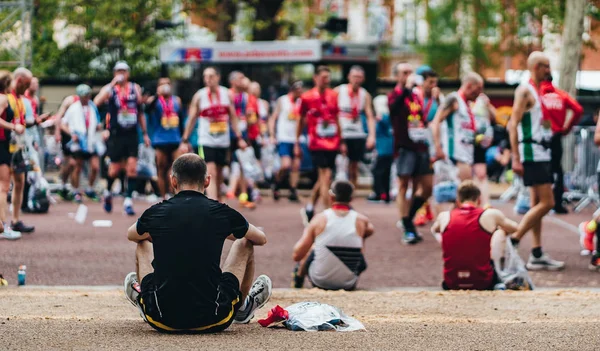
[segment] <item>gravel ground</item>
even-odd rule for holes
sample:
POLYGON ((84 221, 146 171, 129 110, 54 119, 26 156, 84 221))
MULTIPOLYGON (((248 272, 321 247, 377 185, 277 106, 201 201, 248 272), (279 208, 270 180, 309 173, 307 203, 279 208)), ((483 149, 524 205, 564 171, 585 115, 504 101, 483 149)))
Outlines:
POLYGON ((595 350, 600 343, 599 325, 600 321, 600 293, 581 291, 491 292, 411 292, 401 291, 379 292, 326 292, 314 290, 276 290, 268 305, 257 313, 258 319, 266 316, 267 310, 278 304, 284 307, 296 302, 313 300, 333 304, 363 322, 367 331, 346 333, 324 332, 311 333, 262 328, 256 322, 256 318, 248 325, 234 325, 224 333, 209 335, 162 335, 146 325, 118 289, 66 289, 50 288, 36 289, 27 287, 1 289, 0 312, 1 350, 96 350, 100 349, 123 350, 169 350, 192 349, 221 350, 333 350, 337 349, 374 350, 507 350, 595 350))

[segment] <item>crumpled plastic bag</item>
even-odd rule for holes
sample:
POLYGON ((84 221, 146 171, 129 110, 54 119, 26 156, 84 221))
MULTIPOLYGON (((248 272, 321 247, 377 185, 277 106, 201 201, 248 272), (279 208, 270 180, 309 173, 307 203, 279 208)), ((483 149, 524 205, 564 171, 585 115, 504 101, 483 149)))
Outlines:
POLYGON ((152 147, 148 147, 143 144, 138 144, 138 153, 137 170, 138 176, 143 177, 151 178, 156 177, 157 173, 155 158, 155 151, 152 147))
POLYGON ((506 289, 511 290, 534 290, 535 287, 531 279, 523 261, 516 250, 513 246, 510 240, 506 240, 504 251, 502 257, 494 261, 494 266, 499 277, 506 286, 506 289))
POLYGON ((254 180, 256 182, 262 179, 262 170, 261 165, 257 159, 255 155, 252 147, 248 147, 243 150, 239 149, 235 151, 239 163, 244 174, 245 178, 254 180))
POLYGON ((523 215, 529 211, 531 204, 529 192, 528 188, 524 187, 519 191, 513 211, 517 214, 519 214, 523 215))
POLYGON ((436 177, 436 184, 433 188, 433 193, 436 203, 453 203, 456 201, 456 197, 459 181, 457 167, 448 160, 439 160, 434 165, 434 170, 436 177))
POLYGON ((273 325, 271 324, 280 322, 288 329, 294 331, 340 331, 347 332, 365 329, 362 323, 355 319, 346 315, 338 308, 330 305, 317 302, 303 302, 288 306, 285 310, 279 306, 275 306, 269 313, 267 319, 263 319, 258 321, 261 326, 266 327, 273 325))

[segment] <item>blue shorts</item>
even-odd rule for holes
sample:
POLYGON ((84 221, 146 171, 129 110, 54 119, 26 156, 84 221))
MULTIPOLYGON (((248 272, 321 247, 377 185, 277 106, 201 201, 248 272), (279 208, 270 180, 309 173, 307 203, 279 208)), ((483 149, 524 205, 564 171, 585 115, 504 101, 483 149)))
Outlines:
POLYGON ((294 158, 294 144, 292 143, 279 143, 278 146, 278 152, 280 157, 288 156, 289 157, 294 158))

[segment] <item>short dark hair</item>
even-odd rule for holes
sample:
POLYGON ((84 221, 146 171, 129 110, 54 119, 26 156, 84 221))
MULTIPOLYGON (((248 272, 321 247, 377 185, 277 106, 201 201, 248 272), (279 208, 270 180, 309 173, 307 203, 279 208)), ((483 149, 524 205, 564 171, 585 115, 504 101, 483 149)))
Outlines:
POLYGON ((475 183, 471 180, 464 180, 460 185, 458 189, 458 202, 472 201, 474 202, 478 200, 481 196, 481 192, 475 183))
POLYGON ((207 170, 207 166, 205 160, 196 154, 192 153, 187 153, 182 155, 175 160, 172 167, 172 174, 177 180, 179 184, 186 184, 191 185, 195 184, 202 186, 206 178, 207 170))
POLYGON ((316 68, 315 73, 315 75, 319 75, 320 73, 325 71, 326 72, 331 73, 331 69, 328 66, 324 65, 320 65, 316 68))
POLYGON ((333 183, 330 189, 330 193, 334 196, 336 202, 345 203, 349 203, 352 198, 354 187, 350 182, 343 180, 338 180, 333 183))
POLYGON ((349 72, 354 71, 361 72, 359 73, 365 74, 363 67, 359 65, 353 65, 352 67, 351 65, 349 72))
POLYGON ((433 70, 428 70, 424 72, 423 71, 422 76, 425 81, 426 79, 431 77, 434 78, 438 78, 438 73, 433 70))
POLYGON ((202 71, 204 72, 209 69, 210 69, 214 70, 217 76, 220 76, 221 74, 220 70, 215 66, 208 66, 202 71))

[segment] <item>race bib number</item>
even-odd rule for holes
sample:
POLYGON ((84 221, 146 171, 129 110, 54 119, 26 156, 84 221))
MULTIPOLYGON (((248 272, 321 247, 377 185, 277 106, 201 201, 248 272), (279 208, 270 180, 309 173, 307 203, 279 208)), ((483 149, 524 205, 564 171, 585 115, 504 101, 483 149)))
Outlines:
POLYGON ((137 124, 137 116, 136 114, 125 111, 120 111, 117 117, 118 124, 122 127, 131 127, 137 124))
POLYGON ((337 133, 337 124, 333 123, 321 122, 317 125, 316 133, 317 131, 317 136, 324 138, 336 137, 337 133))
POLYGON ((248 118, 248 123, 251 124, 256 124, 258 120, 258 118, 256 114, 257 113, 252 113, 248 118))
POLYGON ((290 120, 297 121, 299 118, 300 117, 299 114, 295 113, 294 114, 293 112, 288 114, 288 120, 290 120))
POLYGON ((463 130, 463 133, 461 141, 464 144, 470 145, 474 144, 475 138, 475 133, 471 130, 463 130))
POLYGON ((223 121, 219 122, 210 122, 209 127, 209 134, 214 135, 218 135, 227 133, 227 129, 228 125, 227 121, 223 121))
POLYGON ((429 140, 428 137, 428 130, 424 128, 409 128, 408 131, 409 136, 412 141, 417 142, 426 142, 429 140))
POLYGON ((161 118, 161 126, 165 129, 171 129, 179 127, 179 118, 177 114, 172 113, 172 114, 168 116, 164 115, 161 118))

